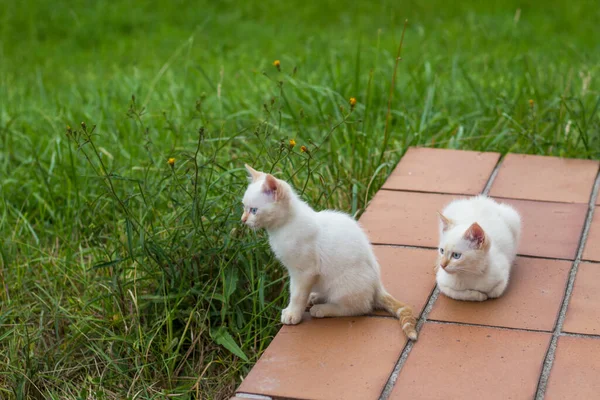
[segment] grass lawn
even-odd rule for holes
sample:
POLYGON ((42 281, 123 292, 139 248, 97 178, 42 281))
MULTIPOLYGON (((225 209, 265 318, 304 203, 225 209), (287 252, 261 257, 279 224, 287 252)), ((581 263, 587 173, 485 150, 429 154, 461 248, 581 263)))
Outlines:
POLYGON ((600 158, 600 8, 595 1, 440 1, 172 1, 4 0, 0 14, 0 399, 148 399, 176 395, 180 398, 227 399, 278 330, 280 311, 287 299, 285 271, 272 257, 264 233, 252 233, 240 225, 241 199, 246 183, 244 161, 288 180, 314 208, 338 208, 358 216, 407 148, 414 145, 592 158, 600 158), (404 20, 408 23, 386 131, 389 91, 404 20))

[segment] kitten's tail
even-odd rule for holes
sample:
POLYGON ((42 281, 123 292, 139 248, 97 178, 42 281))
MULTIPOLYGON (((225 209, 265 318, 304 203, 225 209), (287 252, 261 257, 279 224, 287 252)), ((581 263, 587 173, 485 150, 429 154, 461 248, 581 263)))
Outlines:
POLYGON ((397 300, 384 290, 379 290, 376 301, 379 308, 383 309, 397 317, 402 325, 402 329, 408 338, 412 340, 417 340, 416 324, 416 320, 413 315, 411 307, 397 300))

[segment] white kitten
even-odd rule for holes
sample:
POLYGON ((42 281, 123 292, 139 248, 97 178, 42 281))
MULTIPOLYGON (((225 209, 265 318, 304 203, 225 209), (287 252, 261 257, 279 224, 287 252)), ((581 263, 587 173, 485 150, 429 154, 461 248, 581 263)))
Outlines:
POLYGON ((515 258, 521 231, 521 220, 519 214, 509 205, 498 203, 483 195, 467 199, 455 200, 448 205, 440 215, 440 240, 436 279, 441 292, 450 297, 459 300, 483 301, 489 298, 496 298, 503 294, 508 284, 511 266, 515 258))
POLYGON ((344 213, 332 211, 316 212, 296 195, 289 184, 270 175, 257 171, 246 165, 252 180, 243 197, 244 210, 242 221, 253 229, 264 228, 268 231, 270 245, 276 256, 288 270, 290 278, 290 301, 288 307, 283 310, 281 320, 285 324, 299 324, 307 306, 312 306, 309 313, 316 318, 368 314, 375 308, 382 308, 399 318, 404 332, 411 339, 416 340, 415 319, 409 306, 398 301, 388 294, 381 283, 379 266, 366 236, 356 221, 344 213))

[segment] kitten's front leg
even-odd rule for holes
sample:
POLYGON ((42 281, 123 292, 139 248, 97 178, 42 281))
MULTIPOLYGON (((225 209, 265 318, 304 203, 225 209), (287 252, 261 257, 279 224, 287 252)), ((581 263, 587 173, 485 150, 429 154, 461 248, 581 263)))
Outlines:
POLYGON ((488 296, 484 293, 474 290, 455 290, 449 287, 445 286, 439 285, 440 290, 447 296, 457 300, 476 301, 484 301, 488 299, 488 296))
POLYGON ((282 310, 281 323, 288 325, 294 325, 300 323, 312 288, 317 280, 317 275, 310 272, 297 272, 290 275, 290 301, 287 308, 282 310))

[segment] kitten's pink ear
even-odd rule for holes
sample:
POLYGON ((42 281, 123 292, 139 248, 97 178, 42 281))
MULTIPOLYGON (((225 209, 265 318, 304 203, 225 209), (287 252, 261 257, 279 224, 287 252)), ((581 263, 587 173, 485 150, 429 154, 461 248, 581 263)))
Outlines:
POLYGON ((265 181, 263 185, 263 191, 267 194, 272 194, 275 201, 277 201, 281 194, 280 191, 280 186, 276 178, 272 175, 267 173, 265 181))
POLYGON ((453 224, 453 221, 452 221, 444 216, 441 212, 437 211, 438 214, 442 223, 443 228, 442 229, 444 232, 448 230, 453 224))
POLYGON ((486 246, 487 244, 485 232, 479 224, 475 222, 469 228, 464 235, 464 239, 472 243, 473 247, 477 249, 480 249, 486 246))
POLYGON ((260 178, 262 173, 254 169, 247 164, 245 164, 245 167, 248 172, 249 173, 252 180, 252 182, 254 182, 258 180, 260 178))

